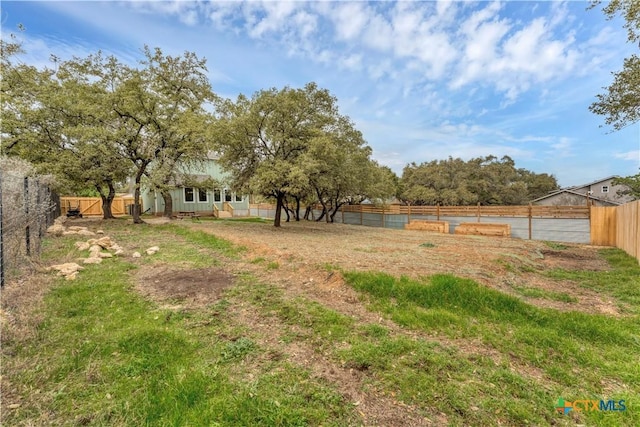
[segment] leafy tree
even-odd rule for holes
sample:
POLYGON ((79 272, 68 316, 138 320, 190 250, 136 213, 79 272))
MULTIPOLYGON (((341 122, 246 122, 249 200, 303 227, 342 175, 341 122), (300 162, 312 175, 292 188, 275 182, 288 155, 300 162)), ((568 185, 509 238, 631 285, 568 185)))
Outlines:
POLYGON ((206 158, 207 148, 206 135, 211 117, 204 107, 205 103, 213 100, 214 96, 206 76, 205 60, 199 60, 195 54, 188 52, 179 57, 165 56, 158 47, 153 51, 146 47, 140 69, 124 65, 114 57, 109 57, 106 61, 94 60, 93 71, 107 90, 106 100, 109 106, 110 125, 113 130, 113 140, 124 157, 134 166, 134 206, 133 219, 135 223, 143 222, 140 217, 140 196, 143 177, 147 177, 153 187, 159 189, 165 200, 165 215, 171 215, 172 202, 169 190, 176 178, 177 164, 202 161, 206 158))
POLYGON ((111 203, 115 196, 115 185, 127 177, 129 169, 123 159, 117 152, 104 125, 104 107, 102 91, 98 84, 87 77, 87 62, 76 59, 57 64, 55 70, 50 69, 38 70, 34 67, 14 63, 7 57, 3 56, 3 105, 2 112, 3 124, 4 153, 20 156, 36 164, 39 170, 55 174, 60 187, 69 191, 80 192, 95 189, 102 198, 104 219, 112 218, 111 203))
POLYGON ((514 205, 523 204, 558 188, 555 178, 547 174, 538 174, 522 169, 516 169, 514 160, 507 156, 499 159, 493 155, 482 158, 477 158, 464 162, 463 160, 450 158, 442 161, 434 161, 417 165, 413 163, 405 167, 403 173, 401 198, 408 203, 422 205, 470 205, 478 203, 485 205, 514 205))
POLYGON ((250 100, 241 94, 235 102, 222 101, 218 109, 220 116, 214 137, 220 155, 219 162, 231 175, 232 186, 238 191, 244 191, 275 199, 276 203, 276 213, 273 226, 280 227, 281 213, 287 195, 301 196, 309 184, 305 169, 300 160, 314 138, 321 136, 324 129, 334 122, 336 113, 335 98, 331 96, 327 90, 319 89, 315 83, 309 83, 302 89, 294 89, 287 87, 281 90, 274 89, 258 91, 250 100))
MULTIPOLYGON (((605 116, 605 124, 613 126, 614 130, 619 130, 640 120, 640 57, 634 53, 631 57, 624 59, 623 67, 621 71, 613 73, 614 79, 612 84, 606 88, 606 93, 597 95, 597 101, 591 104, 589 108, 593 113, 605 116)), ((628 32, 628 41, 634 43, 640 42, 640 3, 636 0, 610 0, 602 10, 610 20, 620 13, 625 20, 624 26, 628 32)), ((591 8, 601 4, 601 0, 593 0, 591 8)))
POLYGON ((640 198, 640 172, 638 174, 626 177, 618 178, 614 179, 612 182, 613 185, 624 185, 628 187, 628 189, 622 190, 618 190, 618 195, 628 195, 634 197, 634 199, 639 200, 640 198))

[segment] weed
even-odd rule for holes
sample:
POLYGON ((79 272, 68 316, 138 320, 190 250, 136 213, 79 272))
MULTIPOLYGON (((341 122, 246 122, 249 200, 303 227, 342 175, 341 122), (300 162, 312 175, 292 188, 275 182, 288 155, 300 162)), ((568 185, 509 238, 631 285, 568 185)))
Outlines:
POLYGON ((543 243, 550 248, 556 250, 565 250, 569 248, 570 247, 566 245, 558 242, 548 241, 544 241, 543 243))

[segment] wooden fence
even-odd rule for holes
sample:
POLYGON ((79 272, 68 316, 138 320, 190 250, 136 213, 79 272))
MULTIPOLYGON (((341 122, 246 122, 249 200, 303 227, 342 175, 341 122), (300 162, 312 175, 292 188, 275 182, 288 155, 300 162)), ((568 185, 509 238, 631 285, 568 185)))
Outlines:
POLYGON ((634 201, 621 206, 613 207, 591 207, 591 244, 595 245, 610 246, 615 246, 623 250, 640 261, 640 201, 634 201))
MULTIPOLYGON (((65 215, 70 208, 80 208, 80 213, 84 216, 103 216, 102 205, 102 199, 98 197, 78 197, 66 196, 64 197, 60 197, 61 205, 61 215, 65 215)), ((133 205, 134 201, 133 197, 116 197, 112 203, 112 213, 116 216, 129 215, 129 206, 133 205)))
POLYGON ((629 254, 636 257, 640 263, 640 200, 616 207, 616 246, 624 250, 629 254))
POLYGON ((442 216, 485 217, 514 217, 547 218, 589 218, 590 214, 589 206, 554 206, 532 205, 508 206, 484 206, 480 205, 470 206, 417 206, 395 205, 385 206, 363 205, 342 205, 341 212, 371 213, 386 214, 399 214, 408 215, 410 221, 412 215, 419 216, 436 216, 437 220, 442 216))
MULTIPOLYGON (((339 223, 401 229, 406 225, 416 220, 448 221, 452 232, 461 222, 506 223, 511 225, 513 237, 526 239, 562 241, 578 243, 589 243, 590 237, 589 223, 590 219, 590 209, 586 206, 547 206, 535 205, 513 206, 417 206, 395 205, 378 206, 372 205, 342 205, 334 220, 339 223)), ((250 204, 250 214, 265 217, 273 217, 275 208, 269 204, 250 204)), ((321 206, 315 206, 313 212, 317 216, 321 210, 321 206)))

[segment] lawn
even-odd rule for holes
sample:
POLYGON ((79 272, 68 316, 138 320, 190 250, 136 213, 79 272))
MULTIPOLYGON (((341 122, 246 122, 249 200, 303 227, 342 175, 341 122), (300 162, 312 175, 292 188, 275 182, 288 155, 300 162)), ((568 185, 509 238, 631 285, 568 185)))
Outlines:
MULTIPOLYGON (((640 425, 640 266, 622 251, 504 239, 477 239, 350 226, 322 224, 286 224, 278 231, 267 223, 210 221, 135 226, 124 220, 73 222, 102 230, 125 249, 124 254, 84 268, 72 282, 45 271, 8 285, 2 296, 2 425, 336 425, 640 425), (559 402, 604 401, 607 410, 593 410, 590 402, 581 402, 565 416, 555 409, 559 402), (160 252, 146 256, 145 248, 159 246, 160 252), (467 261, 453 255, 468 253, 467 261)), ((43 266, 74 261, 82 255, 74 245, 86 236, 48 238, 40 261, 43 266)))

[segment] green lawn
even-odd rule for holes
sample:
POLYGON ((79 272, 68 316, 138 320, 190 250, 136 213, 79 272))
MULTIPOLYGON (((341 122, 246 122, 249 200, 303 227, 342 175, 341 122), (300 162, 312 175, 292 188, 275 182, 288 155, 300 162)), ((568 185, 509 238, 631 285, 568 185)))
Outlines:
MULTIPOLYGON (((392 328, 376 322, 359 322, 350 315, 336 311, 304 295, 292 296, 274 284, 261 282, 250 274, 237 275, 235 282, 216 303, 204 307, 176 310, 145 299, 134 289, 136 272, 142 268, 167 267, 187 269, 220 267, 231 270, 248 250, 207 234, 178 225, 132 226, 120 220, 102 224, 106 232, 123 246, 143 249, 154 243, 162 248, 158 254, 140 259, 112 258, 85 268, 74 282, 54 279, 42 305, 34 304, 33 335, 3 334, 2 351, 3 388, 11 385, 10 401, 2 400, 2 425, 172 425, 201 426, 308 425, 339 426, 368 424, 356 403, 342 392, 341 386, 313 373, 309 367, 296 363, 284 349, 307 347, 334 369, 360 372, 363 390, 396 401, 429 420, 446 419, 449 425, 584 425, 640 426, 640 266, 618 249, 602 251, 612 268, 606 272, 555 271, 544 273, 557 280, 573 280, 625 304, 625 315, 617 317, 541 309, 468 280, 448 275, 433 276, 420 282, 379 273, 341 272, 370 311, 398 326, 392 328), (557 414, 553 405, 559 400, 625 400, 626 411, 573 411, 566 415, 557 414), (264 325, 278 325, 270 330, 238 318, 240 311, 264 325)), ((74 235, 47 240, 42 262, 47 265, 76 258, 74 235)), ((281 268, 277 261, 254 257, 250 265, 270 270, 281 268)))

